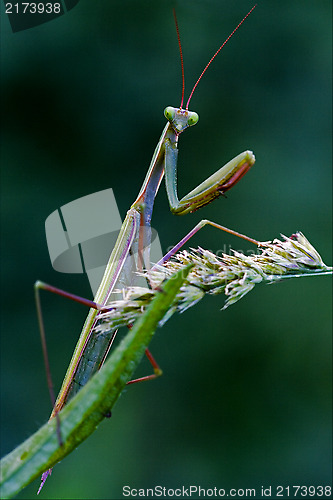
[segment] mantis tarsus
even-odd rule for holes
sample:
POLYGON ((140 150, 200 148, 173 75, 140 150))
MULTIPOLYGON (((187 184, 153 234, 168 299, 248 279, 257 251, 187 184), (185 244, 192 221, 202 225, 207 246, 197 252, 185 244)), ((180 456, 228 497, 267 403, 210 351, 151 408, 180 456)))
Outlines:
MULTIPOLYGON (((182 65, 183 87, 180 108, 167 107, 164 112, 167 121, 152 158, 150 166, 138 196, 128 211, 115 245, 111 253, 103 278, 93 302, 67 293, 40 282, 35 284, 37 307, 45 359, 51 396, 54 404, 53 410, 50 418, 57 417, 59 412, 70 398, 72 398, 102 365, 113 342, 116 333, 113 329, 96 335, 94 331, 99 321, 99 312, 107 309, 112 292, 118 288, 125 288, 135 281, 135 273, 132 273, 132 283, 128 282, 129 253, 137 255, 137 269, 149 269, 150 225, 154 201, 161 182, 165 173, 166 190, 172 214, 182 215, 198 210, 234 186, 256 161, 251 150, 241 153, 181 199, 178 200, 176 179, 178 148, 178 139, 181 133, 198 122, 198 115, 188 109, 191 98, 200 80, 215 57, 253 10, 254 6, 214 54, 200 75, 190 94, 185 108, 183 108, 184 92, 184 75, 182 54, 176 17, 175 19, 182 65), (39 289, 45 289, 85 304, 91 308, 84 325, 56 402, 54 397, 48 364, 43 323, 41 311, 39 293, 39 289)), ((258 244, 257 241, 206 220, 203 220, 172 250, 161 261, 166 260, 197 231, 207 223, 258 244)), ((149 351, 145 351, 154 369, 154 374, 130 382, 154 378, 162 373, 149 351)), ((52 469, 43 474, 40 490, 52 469)), ((59 442, 61 442, 60 426, 58 425, 59 442)))

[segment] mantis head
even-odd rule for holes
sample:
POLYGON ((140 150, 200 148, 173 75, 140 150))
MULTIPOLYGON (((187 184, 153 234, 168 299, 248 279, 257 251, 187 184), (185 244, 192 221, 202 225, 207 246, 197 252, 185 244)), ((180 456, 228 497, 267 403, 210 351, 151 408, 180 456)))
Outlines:
POLYGON ((186 109, 176 108, 169 106, 164 110, 164 114, 170 123, 176 134, 177 135, 181 134, 185 129, 196 124, 199 119, 198 113, 189 111, 186 109))

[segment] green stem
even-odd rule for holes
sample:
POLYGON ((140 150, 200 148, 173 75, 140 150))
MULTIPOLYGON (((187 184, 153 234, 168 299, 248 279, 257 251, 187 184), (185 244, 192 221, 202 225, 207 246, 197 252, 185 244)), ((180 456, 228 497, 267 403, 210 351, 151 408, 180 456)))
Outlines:
POLYGON ((316 271, 302 271, 301 273, 295 274, 281 274, 273 275, 268 275, 265 277, 265 281, 271 282, 276 281, 280 281, 291 278, 309 277, 312 276, 332 275, 333 268, 329 266, 326 270, 322 270, 320 269, 316 271))
POLYGON ((190 264, 181 270, 164 284, 161 293, 157 294, 145 313, 138 320, 111 355, 103 367, 78 393, 59 414, 61 424, 62 446, 59 445, 56 429, 56 419, 52 419, 27 440, 1 460, 1 498, 10 498, 48 469, 52 467, 72 451, 94 431, 114 405, 126 384, 131 379, 134 372, 142 358, 158 324, 170 307, 192 266, 190 264))

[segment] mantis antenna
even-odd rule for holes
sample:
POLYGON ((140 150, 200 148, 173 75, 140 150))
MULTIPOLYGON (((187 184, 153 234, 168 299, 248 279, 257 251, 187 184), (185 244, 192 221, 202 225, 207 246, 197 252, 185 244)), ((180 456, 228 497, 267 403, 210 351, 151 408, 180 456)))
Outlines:
POLYGON ((176 14, 175 9, 173 9, 173 12, 176 29, 178 41, 180 56, 181 61, 182 81, 182 96, 181 101, 180 108, 181 110, 183 105, 184 99, 185 81, 184 72, 184 66, 182 48, 181 43, 179 29, 176 14))
MULTIPOLYGON (((240 27, 247 18, 250 15, 257 5, 256 3, 252 8, 235 28, 223 43, 214 54, 209 61, 201 73, 194 86, 189 96, 186 106, 186 111, 188 111, 190 101, 197 86, 199 82, 207 70, 210 65, 216 57, 221 50, 235 33, 240 27)), ((182 49, 181 44, 179 31, 178 24, 176 16, 175 9, 173 9, 173 13, 175 21, 176 28, 179 48, 180 54, 182 74, 182 97, 181 102, 180 109, 182 109, 184 98, 185 81, 184 76, 184 69, 182 49)))

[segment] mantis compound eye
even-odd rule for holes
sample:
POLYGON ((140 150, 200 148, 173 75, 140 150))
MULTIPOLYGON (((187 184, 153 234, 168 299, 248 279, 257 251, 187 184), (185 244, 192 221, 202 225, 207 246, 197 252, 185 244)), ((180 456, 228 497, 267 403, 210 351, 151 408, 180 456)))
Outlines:
POLYGON ((196 124, 197 123, 199 119, 199 115, 195 112, 189 112, 188 125, 188 126, 192 126, 196 124))
POLYGON ((174 120, 176 112, 176 109, 173 107, 169 106, 165 108, 164 113, 165 117, 171 122, 174 120))

